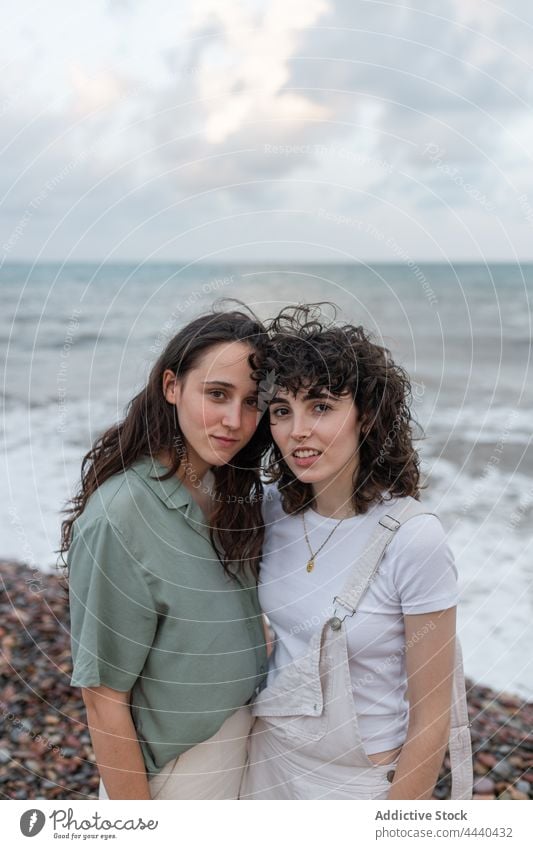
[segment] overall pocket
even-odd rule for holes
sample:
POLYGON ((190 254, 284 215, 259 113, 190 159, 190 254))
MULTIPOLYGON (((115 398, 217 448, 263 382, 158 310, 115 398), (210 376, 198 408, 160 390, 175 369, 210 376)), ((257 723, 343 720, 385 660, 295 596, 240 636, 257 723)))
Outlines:
POLYGON ((319 648, 307 655, 294 661, 279 673, 271 684, 260 692, 252 706, 252 715, 263 718, 275 732, 288 741, 317 741, 323 737, 327 729, 327 719, 324 707, 324 701, 319 670, 320 653, 319 648))

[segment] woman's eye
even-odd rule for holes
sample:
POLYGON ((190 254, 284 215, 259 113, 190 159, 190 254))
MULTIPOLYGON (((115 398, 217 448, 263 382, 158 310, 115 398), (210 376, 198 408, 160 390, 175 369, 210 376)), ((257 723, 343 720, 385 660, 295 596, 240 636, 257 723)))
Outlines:
POLYGON ((279 407, 271 411, 271 415, 275 417, 281 417, 288 412, 287 408, 286 408, 279 407))
POLYGON ((221 390, 218 390, 214 389, 216 390, 210 390, 208 394, 216 400, 220 400, 220 399, 225 397, 225 393, 221 390))
POLYGON ((332 409, 332 407, 325 403, 322 403, 315 405, 315 409, 321 408, 323 408, 318 411, 322 413, 332 409))
POLYGON ((255 409, 258 405, 258 398, 256 397, 252 397, 248 399, 247 398, 246 403, 247 405, 255 409))

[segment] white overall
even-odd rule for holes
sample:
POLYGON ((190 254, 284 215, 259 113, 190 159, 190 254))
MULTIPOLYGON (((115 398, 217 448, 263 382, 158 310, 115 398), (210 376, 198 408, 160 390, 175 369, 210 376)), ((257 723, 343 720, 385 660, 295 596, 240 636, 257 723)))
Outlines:
MULTIPOLYGON (((282 669, 272 683, 258 695, 252 708, 256 721, 249 742, 249 761, 240 794, 240 799, 387 799, 398 758, 389 764, 376 765, 366 755, 360 735, 350 673, 344 619, 356 614, 358 604, 377 571, 387 546, 400 526, 409 519, 427 512, 412 498, 407 503, 393 509, 381 519, 365 550, 358 560, 341 594, 334 599, 335 613, 310 640, 308 653, 282 669)), ((457 637, 452 699, 449 745, 452 779, 452 799, 472 799, 472 757, 461 650, 457 637)))

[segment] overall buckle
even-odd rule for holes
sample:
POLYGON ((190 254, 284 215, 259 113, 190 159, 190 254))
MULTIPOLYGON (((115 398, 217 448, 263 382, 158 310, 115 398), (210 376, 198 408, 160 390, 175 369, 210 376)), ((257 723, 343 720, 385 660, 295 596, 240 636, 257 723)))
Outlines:
POLYGON ((335 596, 333 600, 335 605, 333 616, 329 619, 329 624, 332 630, 336 631, 340 630, 342 624, 346 618, 354 616, 357 610, 353 608, 344 603, 339 597, 335 596), (337 605, 341 606, 346 610, 350 611, 343 616, 342 619, 337 615, 337 605))
POLYGON ((393 532, 398 530, 401 526, 401 522, 395 518, 387 514, 379 520, 379 524, 384 527, 388 530, 393 532))

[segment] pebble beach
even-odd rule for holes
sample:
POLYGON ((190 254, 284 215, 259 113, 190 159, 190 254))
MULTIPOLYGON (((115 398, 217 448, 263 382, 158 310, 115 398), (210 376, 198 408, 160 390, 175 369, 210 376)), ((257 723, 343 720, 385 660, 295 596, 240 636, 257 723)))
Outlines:
MULTIPOLYGON (((0 561, 0 799, 96 799, 99 781, 80 691, 69 686, 71 667, 67 595, 59 575, 43 573, 11 561, 0 561)), ((533 800, 533 703, 506 692, 499 692, 467 679, 468 704, 474 755, 474 799, 533 800)), ((450 794, 449 762, 446 756, 434 794, 434 799, 445 800, 450 794)))

